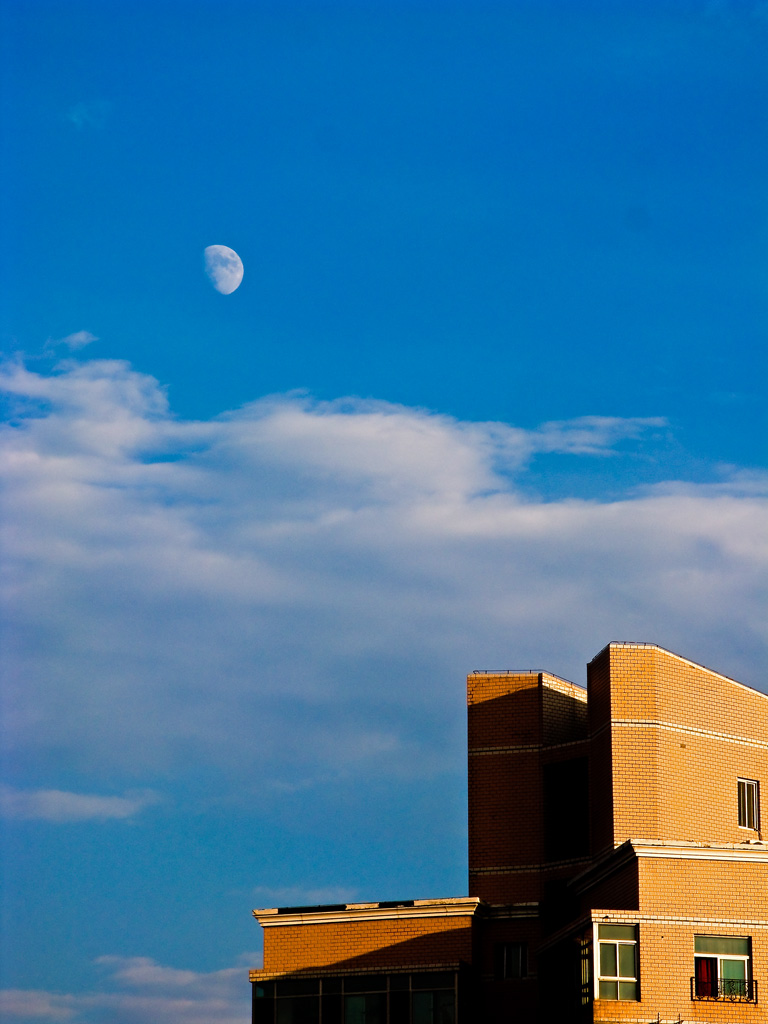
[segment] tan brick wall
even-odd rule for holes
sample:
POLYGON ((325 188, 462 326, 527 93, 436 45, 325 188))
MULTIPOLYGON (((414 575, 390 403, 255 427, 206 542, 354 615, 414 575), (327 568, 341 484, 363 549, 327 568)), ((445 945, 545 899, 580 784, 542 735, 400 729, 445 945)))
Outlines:
POLYGON ((633 858, 620 869, 601 879, 580 894, 580 908, 582 913, 588 912, 595 906, 614 908, 618 910, 639 910, 639 861, 633 858))
MULTIPOLYGON (((682 1021, 715 1024, 766 1024, 768 1018, 761 981, 765 979, 768 990, 768 922, 759 927, 721 924, 704 925, 663 920, 644 920, 641 915, 639 922, 639 957, 641 1001, 595 1000, 593 1020, 608 1024, 612 1022, 654 1022, 658 1014, 663 1022, 677 1022, 679 1014, 682 1021), (691 999, 690 980, 694 973, 694 934, 709 934, 743 936, 752 935, 753 974, 760 987, 760 998, 757 1004, 691 999)), ((626 920, 633 923, 638 919, 627 915, 626 920)), ((595 911, 595 917, 599 918, 603 911, 595 911)), ((613 914, 611 919, 618 921, 620 916, 613 914)))
POLYGON ((764 818, 768 809, 768 697, 660 649, 635 645, 610 645, 589 666, 590 694, 590 725, 593 732, 592 776, 593 830, 596 851, 605 845, 610 830, 614 846, 629 838, 640 838, 739 843, 758 834, 737 825, 737 777, 761 780, 764 818), (612 793, 612 823, 608 821, 608 793, 612 793), (610 780, 606 760, 610 759, 610 780))
POLYGON ((412 964, 451 963, 461 961, 470 962, 472 957, 471 917, 458 916, 383 920, 310 923, 264 928, 264 970, 271 972, 297 972, 355 961, 355 967, 369 967, 377 969, 412 964))
POLYGON ((587 666, 588 691, 588 716, 591 741, 590 762, 590 825, 593 856, 614 848, 612 739, 610 727, 611 704, 610 699, 610 659, 606 651, 587 666))
MULTIPOLYGON (((639 858, 640 910, 674 915, 747 920, 768 922, 768 852, 765 852, 764 863, 737 863, 709 860, 690 860, 639 858)), ((768 978, 766 978, 766 997, 768 1000, 768 978)))
POLYGON ((469 892, 493 904, 538 900, 541 895, 540 869, 544 859, 542 763, 570 758, 588 753, 586 690, 546 673, 470 674, 467 681, 468 716, 469 892))

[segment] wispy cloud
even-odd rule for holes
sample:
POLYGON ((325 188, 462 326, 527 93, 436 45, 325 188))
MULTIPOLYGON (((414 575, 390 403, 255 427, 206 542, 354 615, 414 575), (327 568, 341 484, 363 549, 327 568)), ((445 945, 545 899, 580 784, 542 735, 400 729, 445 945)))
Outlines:
POLYGON ((310 888, 297 886, 279 887, 257 886, 252 891, 253 898, 257 901, 261 907, 284 906, 305 906, 344 903, 354 901, 358 891, 349 887, 332 887, 310 888))
POLYGON ((80 101, 69 108, 66 112, 65 118, 79 130, 90 128, 100 129, 104 127, 112 109, 112 104, 108 101, 101 99, 95 99, 88 101, 80 101))
POLYGON ((6 690, 6 717, 10 745, 52 765, 63 749, 76 770, 130 771, 142 771, 204 763, 239 779, 239 791, 257 796, 331 777, 373 771, 399 775, 440 772, 448 762, 446 721, 459 711, 462 673, 489 666, 544 667, 582 680, 584 663, 609 639, 653 640, 758 685, 768 620, 764 614, 766 481, 735 469, 723 470, 717 486, 678 481, 608 501, 539 500, 528 486, 528 466, 557 452, 588 460, 663 440, 669 429, 661 419, 580 418, 525 430, 506 424, 464 422, 418 409, 353 399, 319 403, 302 394, 272 396, 208 421, 176 419, 158 382, 117 361, 63 363, 50 374, 34 373, 18 362, 5 368, 0 384, 15 397, 17 418, 0 433, 0 464, 6 481, 4 602, 10 640, 5 656, 14 681, 6 690))
POLYGON ((67 823, 97 820, 120 819, 124 820, 132 818, 147 807, 157 803, 160 796, 150 790, 125 796, 105 796, 68 792, 56 789, 40 790, 21 790, 0 784, 0 817, 31 820, 42 820, 55 823, 67 823))
POLYGON ((60 346, 65 346, 72 351, 79 350, 92 343, 99 340, 97 336, 86 330, 80 330, 59 339, 48 339, 45 346, 47 350, 60 346))
POLYGON ((243 965, 207 973, 177 969, 159 964, 150 958, 107 956, 101 957, 95 963, 105 971, 103 983, 97 990, 74 994, 21 989, 0 991, 0 1016, 5 1024, 28 1024, 35 1021, 46 1022, 70 1021, 74 1024, 101 1024, 107 1019, 113 1024, 155 1024, 159 1021, 169 1024, 240 1024, 247 1019, 250 1000, 247 966, 253 966, 257 954, 249 954, 240 958, 243 965))

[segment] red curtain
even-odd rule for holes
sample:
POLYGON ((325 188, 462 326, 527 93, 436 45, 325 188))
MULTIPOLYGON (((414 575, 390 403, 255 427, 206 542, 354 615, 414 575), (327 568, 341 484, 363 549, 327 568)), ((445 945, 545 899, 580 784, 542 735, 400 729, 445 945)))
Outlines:
POLYGON ((695 957, 696 996, 703 997, 717 998, 717 962, 716 958, 703 957, 695 957))

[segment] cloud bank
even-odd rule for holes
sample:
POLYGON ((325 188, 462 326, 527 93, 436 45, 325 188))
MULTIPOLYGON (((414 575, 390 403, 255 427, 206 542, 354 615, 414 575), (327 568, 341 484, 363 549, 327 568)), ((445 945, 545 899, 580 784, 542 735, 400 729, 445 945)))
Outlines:
POLYGON ((0 437, 6 492, 3 526, 6 567, 2 583, 9 682, 5 698, 6 739, 18 763, 54 764, 62 758, 85 778, 112 772, 145 786, 153 772, 191 772, 191 765, 257 782, 261 792, 312 785, 315 779, 365 770, 404 775, 446 770, 448 724, 461 721, 463 676, 474 668, 543 667, 583 682, 585 661, 609 640, 654 641, 757 686, 765 645, 766 480, 735 470, 708 486, 675 480, 609 501, 542 500, 530 489, 530 466, 559 453, 582 459, 626 458, 640 438, 647 447, 668 431, 663 420, 588 417, 525 430, 501 423, 463 422, 427 411, 354 398, 320 403, 303 394, 273 395, 205 422, 177 419, 157 382, 120 361, 63 362, 50 374, 32 372, 19 362, 6 365, 0 380, 12 410, 0 437))
POLYGON ((74 994, 22 989, 0 990, 0 1016, 6 1024, 26 1024, 30 1022, 71 1022, 75 1024, 96 1024, 105 1020, 118 1024, 206 1024, 240 1024, 248 1018, 250 997, 246 964, 253 965, 256 961, 256 954, 246 954, 241 958, 243 965, 205 974, 163 966, 148 958, 108 956, 100 957, 96 963, 103 970, 102 990, 74 994))
POLYGON ((150 791, 120 797, 83 794, 53 789, 32 791, 17 790, 7 785, 0 785, 0 817, 63 823, 113 819, 124 820, 132 818, 145 808, 159 801, 158 795, 150 791))

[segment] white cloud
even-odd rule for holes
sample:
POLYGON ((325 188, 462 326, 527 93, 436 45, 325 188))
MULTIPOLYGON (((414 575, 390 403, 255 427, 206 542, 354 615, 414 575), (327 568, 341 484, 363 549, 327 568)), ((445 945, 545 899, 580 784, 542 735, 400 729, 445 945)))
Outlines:
POLYGON ((31 820, 42 820, 57 823, 69 823, 95 820, 130 819, 147 807, 159 801, 159 796, 150 790, 125 796, 103 796, 68 792, 55 789, 27 791, 0 784, 0 817, 31 820))
POLYGON ((59 339, 49 339, 46 343, 46 348, 50 349, 56 346, 63 345, 73 351, 79 350, 92 343, 99 340, 97 336, 86 330, 80 330, 59 339))
POLYGON ((252 956, 240 958, 243 965, 205 974, 161 965, 148 958, 107 956, 96 961, 107 973, 99 990, 74 994, 26 990, 0 990, 0 1015, 5 1024, 28 1024, 35 1021, 70 1021, 74 1024, 103 1024, 107 1019, 113 1024, 211 1024, 239 1024, 248 1019, 250 999, 247 965, 253 966, 252 956))
POLYGON ((12 989, 0 990, 0 1019, 7 1022, 40 1020, 47 1021, 69 1021, 76 1015, 76 997, 36 990, 12 989))
POLYGON ((158 383, 120 362, 63 363, 50 375, 32 373, 20 364, 7 365, 0 382, 16 400, 15 420, 0 435, 7 493, 3 527, 7 559, 2 591, 9 631, 6 718, 12 745, 45 763, 62 752, 85 775, 119 770, 142 780, 157 769, 202 764, 237 776, 243 793, 266 792, 367 769, 400 774, 440 771, 448 762, 446 721, 460 720, 463 674, 477 667, 539 667, 583 680, 583 663, 611 639, 652 640, 752 684, 760 684, 766 629, 764 610, 766 482, 754 474, 728 470, 716 486, 675 481, 611 501, 539 500, 528 488, 528 466, 552 453, 601 458, 642 439, 668 432, 663 420, 589 417, 524 430, 500 423, 468 423, 422 410, 352 399, 321 403, 299 394, 272 396, 207 422, 174 419, 158 383))

